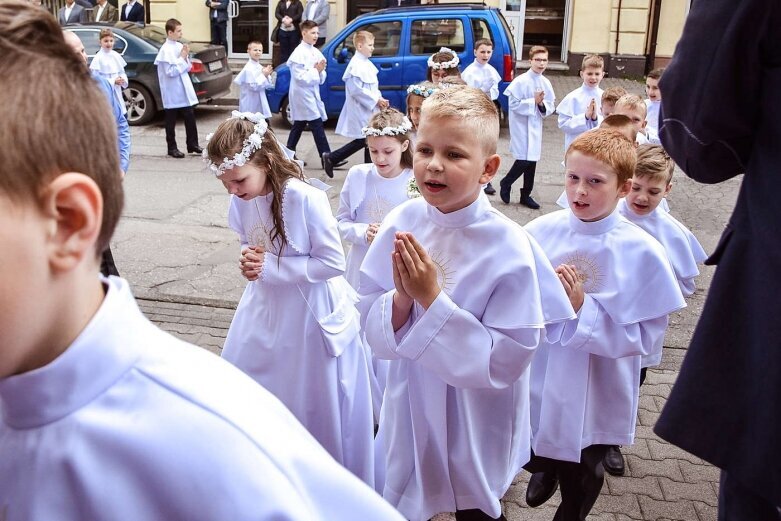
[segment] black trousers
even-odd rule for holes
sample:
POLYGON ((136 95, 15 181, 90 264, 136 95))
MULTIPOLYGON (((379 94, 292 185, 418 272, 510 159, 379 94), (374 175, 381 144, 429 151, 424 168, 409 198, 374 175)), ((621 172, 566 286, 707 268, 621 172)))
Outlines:
POLYGON ((211 44, 218 45, 222 45, 227 50, 227 21, 218 21, 214 18, 210 16, 211 38, 211 44))
POLYGON ((482 511, 478 509, 470 509, 468 510, 460 510, 455 512, 455 517, 457 521, 506 521, 506 517, 502 514, 499 518, 494 518, 490 516, 482 511))
POLYGON ((752 489, 745 486, 722 470, 720 480, 718 515, 718 521, 777 521, 781 520, 781 506, 776 506, 763 497, 756 495, 752 489))
POLYGON ((563 461, 537 456, 533 454, 531 460, 523 468, 532 473, 544 472, 556 474, 559 480, 562 500, 552 521, 585 521, 588 515, 599 496, 604 482, 604 469, 602 462, 608 447, 607 445, 592 445, 582 450, 580 463, 563 461))
POLYGON ((280 64, 286 63, 295 48, 301 41, 301 35, 298 29, 291 31, 284 31, 280 29, 278 32, 278 40, 280 47, 280 52, 279 56, 280 64))
POLYGON ((330 155, 331 162, 334 164, 346 159, 362 149, 364 150, 364 162, 368 163, 372 161, 367 147, 365 138, 359 138, 349 142, 340 148, 332 152, 330 155))
POLYGON ((291 150, 295 151, 302 133, 308 124, 313 135, 319 156, 326 152, 331 152, 324 129, 323 121, 319 119, 309 121, 295 121, 290 132, 287 143, 287 147, 291 150))
POLYGON ((508 192, 514 182, 523 176, 523 186, 520 193, 528 195, 532 192, 536 170, 537 161, 515 160, 510 170, 500 183, 500 187, 504 188, 508 192))
POLYGON ((198 146, 198 133, 194 114, 194 110, 192 106, 184 107, 179 108, 165 109, 165 126, 167 146, 169 152, 178 149, 175 134, 175 130, 178 114, 181 113, 184 120, 186 135, 186 144, 188 151, 198 146))
POLYGON ((108 246, 103 252, 101 258, 101 273, 106 277, 110 275, 119 276, 119 273, 115 264, 112 253, 108 246))

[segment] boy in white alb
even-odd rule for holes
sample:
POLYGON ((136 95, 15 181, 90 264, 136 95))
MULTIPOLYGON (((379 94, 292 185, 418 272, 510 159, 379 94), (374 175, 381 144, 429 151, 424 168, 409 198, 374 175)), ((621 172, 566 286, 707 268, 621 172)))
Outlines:
POLYGON ((475 60, 467 66, 461 74, 462 79, 470 86, 478 88, 488 95, 492 101, 497 100, 499 95, 499 89, 498 87, 501 77, 494 67, 489 62, 493 52, 493 42, 489 39, 480 39, 475 42, 474 49, 475 60))
POLYGON ((531 67, 528 71, 514 79, 503 93, 508 97, 511 141, 510 150, 515 160, 510 170, 500 183, 500 196, 503 202, 509 205, 512 184, 520 177, 524 178, 520 199, 521 204, 533 209, 539 209, 539 204, 531 197, 536 169, 536 165, 540 158, 542 145, 542 119, 553 113, 555 106, 555 95, 550 81, 543 76, 548 63, 548 50, 542 46, 533 46, 529 52, 531 67))
POLYGON ((575 316, 550 264, 534 241, 518 226, 492 207, 480 189, 497 171, 501 159, 495 153, 499 132, 498 114, 492 102, 477 88, 454 86, 436 93, 424 101, 414 159, 415 178, 422 196, 396 208, 387 216, 361 267, 361 304, 366 338, 376 356, 390 361, 377 444, 385 450, 386 476, 383 496, 410 521, 423 521, 440 512, 456 511, 456 519, 502 519, 500 500, 529 456, 529 422, 527 369, 538 343, 546 336, 546 326, 575 316))
POLYGON ((314 47, 319 35, 317 24, 310 19, 301 23, 299 27, 301 32, 302 40, 290 56, 287 62, 290 72, 289 102, 292 118, 294 122, 288 137, 287 148, 295 152, 299 140, 305 128, 309 128, 312 133, 319 156, 330 151, 323 124, 327 117, 324 105, 320 97, 320 87, 326 80, 326 61, 320 50, 314 47))
POLYGON ((374 45, 374 35, 367 31, 357 31, 353 37, 353 43, 356 51, 345 70, 342 79, 345 83, 346 98, 335 129, 337 134, 354 139, 336 151, 322 154, 323 167, 329 177, 333 177, 333 168, 361 149, 365 149, 364 158, 365 163, 369 163, 371 159, 366 148, 366 141, 361 130, 366 126, 372 114, 389 106, 389 101, 381 96, 377 74, 379 69, 368 59, 373 55, 374 45))
POLYGON ((4 168, 0 174, 0 307, 0 426, 0 517, 5 521, 79 521, 87 519, 184 520, 402 520, 382 499, 333 460, 274 397, 236 369, 211 354, 159 330, 142 315, 124 279, 99 277, 99 253, 108 243, 121 213, 123 196, 113 119, 105 112, 92 110, 100 91, 74 56, 63 52, 61 32, 53 17, 27 2, 10 0, 0 3, 0 44, 3 68, 0 85, 7 107, 0 121, 0 134, 19 136, 19 144, 0 151, 4 168), (50 121, 32 132, 25 123, 30 118, 50 121), (29 327, 30 317, 36 317, 36 328, 29 327), (40 143, 47 143, 45 155, 40 153, 40 143), (72 150, 89 150, 90 154, 74 154, 72 150))
POLYGON ((157 67, 158 76, 165 115, 165 126, 168 155, 177 158, 186 157, 177 147, 175 135, 176 120, 179 113, 183 115, 185 127, 187 152, 201 154, 202 150, 198 143, 198 134, 194 111, 194 107, 198 102, 189 73, 192 63, 189 57, 189 45, 178 42, 182 36, 182 25, 178 20, 171 18, 164 24, 167 35, 166 42, 162 45, 154 62, 157 67))
POLYGON ((273 71, 272 65, 263 66, 259 61, 263 52, 263 45, 257 41, 250 41, 247 51, 249 55, 248 61, 233 82, 240 86, 239 112, 260 113, 267 120, 272 117, 265 91, 274 88, 268 78, 273 71))
POLYGON ((128 79, 124 69, 126 63, 120 54, 113 50, 114 42, 114 38, 112 30, 108 28, 100 29, 99 37, 100 39, 100 48, 94 57, 90 65, 90 69, 100 76, 106 79, 111 85, 119 105, 122 109, 124 115, 127 111, 122 92, 122 90, 128 86, 128 79))
POLYGON ((647 144, 648 140, 646 136, 646 119, 647 111, 646 106, 641 97, 634 94, 624 94, 615 104, 613 114, 627 116, 632 122, 636 131, 636 137, 635 141, 638 145, 647 144))
MULTIPOLYGON (((654 349, 664 336, 669 314, 686 306, 663 248, 650 236, 621 216, 616 209, 618 202, 629 190, 636 161, 635 146, 613 129, 599 129, 579 136, 571 145, 565 157, 566 165, 565 182, 570 209, 557 211, 534 220, 526 226, 527 231, 537 240, 554 266, 578 316, 566 324, 559 338, 550 338, 540 346, 531 367, 532 422, 534 456, 526 467, 530 472, 546 473, 551 481, 557 476, 561 484, 562 500, 555 519, 585 520, 600 492, 603 481, 602 462, 607 445, 633 444, 637 409, 641 357, 654 349)), ((538 496, 537 473, 527 490, 527 501, 533 506, 541 505, 553 492, 538 496)))
POLYGON ((662 98, 661 92, 659 88, 659 83, 664 72, 664 68, 658 68, 649 72, 646 81, 645 89, 648 99, 644 100, 647 107, 647 134, 649 143, 656 144, 661 144, 659 136, 659 116, 662 98))
POLYGON ((604 75, 604 60, 599 55, 587 55, 583 58, 580 75, 583 80, 582 86, 566 95, 556 109, 558 115, 558 127, 564 131, 564 148, 565 154, 574 139, 584 132, 598 126, 598 120, 601 115, 601 99, 603 92, 599 85, 604 75))

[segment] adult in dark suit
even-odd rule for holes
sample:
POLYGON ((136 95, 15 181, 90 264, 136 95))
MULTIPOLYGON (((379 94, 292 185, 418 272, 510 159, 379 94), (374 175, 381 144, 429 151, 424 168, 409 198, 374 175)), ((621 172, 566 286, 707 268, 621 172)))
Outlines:
POLYGON ((120 21, 125 21, 143 24, 145 23, 145 13, 143 5, 139 0, 131 0, 131 1, 123 5, 120 10, 120 21))
POLYGON ((228 5, 228 0, 205 0, 205 4, 209 9, 209 16, 211 31, 211 44, 217 45, 221 45, 227 49, 227 29, 228 15, 227 11, 228 5))
POLYGON ((390 7, 407 6, 420 5, 422 0, 383 0, 383 7, 386 8, 390 7))
POLYGON ((66 5, 61 8, 58 13, 58 21, 61 26, 83 22, 85 18, 85 11, 83 7, 75 3, 74 0, 66 1, 66 5))
POLYGON ((745 172, 736 206, 720 242, 707 264, 718 264, 704 308, 678 378, 654 431, 661 437, 722 469, 718 520, 778 520, 781 501, 781 326, 778 309, 781 295, 781 205, 778 201, 781 191, 781 131, 777 125, 781 118, 781 30, 781 3, 776 0, 700 0, 694 1, 672 61, 660 80, 663 100, 659 131, 664 148, 689 177, 705 183, 718 183, 745 172))
POLYGON ((299 28, 303 13, 303 3, 299 0, 280 0, 277 5, 275 12, 275 16, 277 20, 277 24, 274 31, 277 36, 277 41, 280 46, 280 63, 285 63, 295 48, 301 42, 301 36, 299 28))
POLYGON ((117 9, 105 0, 99 0, 93 9, 87 11, 86 21, 91 23, 94 22, 117 22, 119 19, 119 14, 117 9))

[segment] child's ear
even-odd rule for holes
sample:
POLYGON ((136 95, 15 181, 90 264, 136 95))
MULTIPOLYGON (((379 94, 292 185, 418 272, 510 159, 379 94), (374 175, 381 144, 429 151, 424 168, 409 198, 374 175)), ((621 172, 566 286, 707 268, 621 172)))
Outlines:
POLYGON ((664 192, 661 196, 666 197, 671 191, 673 184, 672 186, 672 182, 668 183, 664 192))
POLYGON ((498 154, 494 154, 485 159, 484 169, 479 181, 481 185, 490 182, 498 172, 501 163, 501 159, 498 154))
POLYGON ((628 178, 624 183, 619 186, 619 190, 618 195, 620 197, 624 197, 631 191, 632 183, 632 178, 628 178))
POLYGON ((87 257, 96 259, 95 245, 101 230, 103 205, 102 194, 95 181, 82 173, 64 173, 50 182, 43 196, 42 205, 43 211, 52 224, 46 245, 49 264, 54 271, 68 271, 74 269, 87 257))
POLYGON ((402 144, 402 152, 404 152, 408 149, 410 144, 410 140, 405 140, 402 144))

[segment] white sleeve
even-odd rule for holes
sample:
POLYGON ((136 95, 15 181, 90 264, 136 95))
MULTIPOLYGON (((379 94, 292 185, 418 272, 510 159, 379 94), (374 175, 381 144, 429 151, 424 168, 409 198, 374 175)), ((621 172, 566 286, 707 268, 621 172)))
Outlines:
POLYGON ((668 322, 667 314, 661 317, 624 325, 616 324, 598 302, 586 293, 583 305, 578 313, 578 318, 567 322, 561 337, 561 345, 566 348, 584 351, 597 355, 609 358, 618 358, 639 355, 647 355, 654 352, 654 347, 662 341, 668 322))
POLYGON ((250 90, 254 92, 264 91, 268 89, 273 88, 270 83, 267 77, 260 71, 256 76, 251 79, 255 80, 247 84, 250 90))
POLYGON ((160 65, 164 66, 164 71, 167 76, 173 78, 180 76, 187 72, 191 69, 192 65, 189 59, 178 58, 175 62, 171 63, 167 62, 162 62, 160 65))
POLYGON ((351 75, 345 83, 346 95, 351 98, 352 98, 361 106, 371 110, 376 106, 380 98, 380 92, 368 88, 366 83, 363 82, 357 77, 351 75))
POLYGON ((315 67, 306 68, 305 65, 298 63, 293 63, 291 69, 291 73, 294 79, 298 82, 308 86, 316 86, 324 82, 324 78, 321 82, 321 76, 315 67))
POLYGON ((577 114, 566 114, 559 111, 558 121, 558 125, 565 133, 572 134, 580 134, 595 127, 598 121, 590 120, 586 120, 585 113, 577 114))
POLYGON ((351 244, 360 244, 364 245, 368 244, 366 237, 366 232, 368 229, 369 223, 356 222, 356 213, 352 211, 350 202, 349 189, 350 175, 348 174, 342 189, 340 196, 340 202, 336 216, 339 232, 343 240, 351 244))
POLYGON ((244 228, 241 222, 241 217, 235 198, 231 198, 228 217, 229 227, 239 235, 241 246, 242 249, 248 246, 248 242, 244 228))

